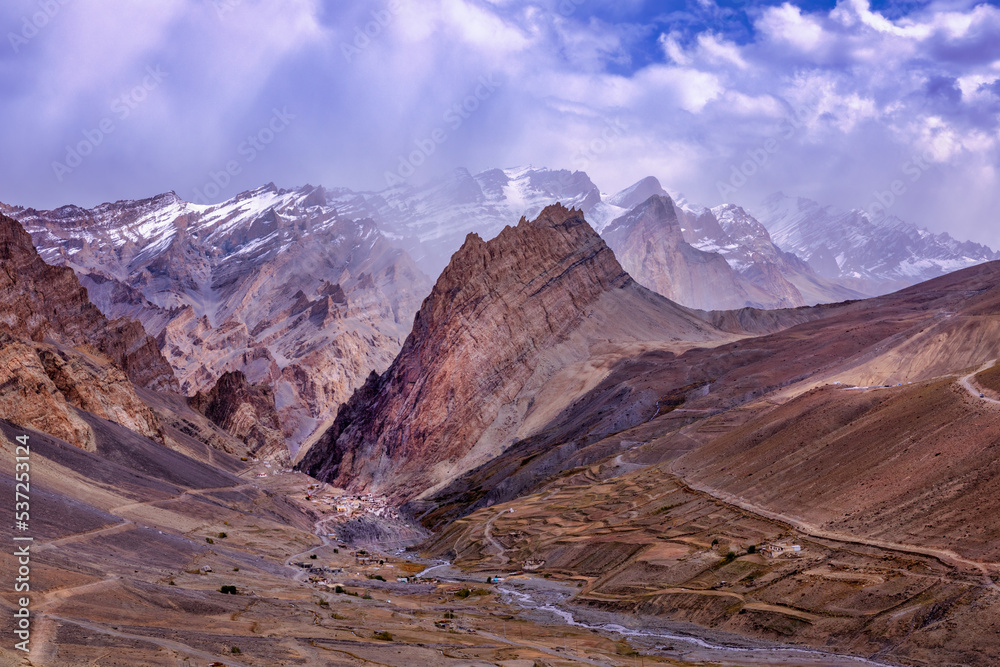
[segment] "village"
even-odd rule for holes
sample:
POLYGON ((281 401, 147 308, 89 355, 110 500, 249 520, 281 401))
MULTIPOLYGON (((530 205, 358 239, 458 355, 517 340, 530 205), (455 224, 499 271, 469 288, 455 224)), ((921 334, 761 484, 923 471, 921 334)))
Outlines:
MULTIPOLYGON (((390 506, 386 498, 372 494, 357 496, 348 495, 341 490, 324 483, 309 485, 302 500, 321 506, 323 512, 331 511, 345 518, 351 518, 366 514, 385 519, 400 520, 401 516, 396 509, 390 506)), ((278 467, 268 460, 253 458, 250 462, 259 464, 262 468, 256 474, 256 478, 265 478, 274 476, 295 474, 294 469, 278 467)))

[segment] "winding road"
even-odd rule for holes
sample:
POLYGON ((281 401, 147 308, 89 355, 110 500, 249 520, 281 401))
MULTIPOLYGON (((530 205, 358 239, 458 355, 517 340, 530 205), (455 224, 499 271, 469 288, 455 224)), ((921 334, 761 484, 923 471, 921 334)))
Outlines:
POLYGON ((994 399, 979 395, 983 393, 973 385, 973 380, 975 376, 995 366, 998 360, 994 360, 985 364, 977 370, 959 379, 959 384, 969 392, 973 397, 985 402, 1000 405, 1000 400, 994 399))
POLYGON ((484 529, 484 541, 488 544, 490 548, 494 550, 501 566, 506 566, 510 560, 506 553, 506 548, 494 538, 492 534, 493 525, 499 517, 508 512, 506 509, 500 511, 486 522, 484 529))
POLYGON ((967 567, 975 569, 983 574, 986 586, 1000 593, 1000 586, 992 579, 991 570, 1000 571, 1000 563, 971 560, 949 550, 897 543, 826 530, 797 518, 761 508, 731 494, 704 486, 689 483, 671 470, 679 484, 693 493, 710 497, 716 501, 747 512, 788 525, 804 535, 836 542, 874 547, 907 554, 929 556, 958 567, 967 567))

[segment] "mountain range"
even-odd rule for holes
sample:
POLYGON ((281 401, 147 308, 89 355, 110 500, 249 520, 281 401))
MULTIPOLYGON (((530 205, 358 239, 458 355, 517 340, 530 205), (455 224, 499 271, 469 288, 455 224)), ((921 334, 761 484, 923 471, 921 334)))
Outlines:
POLYGON ((339 413, 333 427, 312 447, 300 467, 310 474, 360 494, 372 492, 405 501, 432 490, 496 456, 550 418, 600 378, 600 370, 643 349, 680 350, 695 343, 711 345, 730 338, 685 309, 635 283, 578 210, 555 205, 545 208, 533 222, 525 218, 487 242, 472 233, 454 256, 416 316, 413 329, 392 366, 382 376, 372 376, 339 413))
POLYGON ((996 256, 988 248, 922 232, 899 221, 876 229, 860 213, 840 214, 805 200, 775 196, 766 201, 761 223, 743 208, 731 205, 707 209, 670 196, 652 176, 610 196, 603 194, 584 172, 519 168, 471 173, 460 169, 422 186, 401 185, 377 193, 307 186, 287 191, 269 184, 217 205, 195 205, 170 192, 146 200, 109 203, 88 210, 70 205, 49 212, 0 204, 25 226, 44 261, 73 268, 94 304, 109 318, 132 317, 155 339, 185 395, 210 391, 225 373, 242 373, 249 385, 264 383, 272 388, 281 431, 293 457, 302 455, 333 421, 337 410, 372 372, 384 373, 401 347, 422 300, 431 292, 432 281, 471 232, 488 241, 518 217, 532 218, 554 202, 577 208, 603 237, 624 269, 640 284, 680 304, 704 311, 750 308, 773 309, 865 298, 996 256), (868 231, 842 235, 850 222, 868 231))
POLYGON ((186 203, 171 193, 144 200, 102 205, 91 210, 68 206, 50 212, 7 207, 25 226, 44 259, 75 269, 94 303, 109 317, 133 317, 144 325, 174 369, 182 393, 208 392, 225 372, 241 372, 251 384, 265 382, 273 388, 276 407, 292 453, 319 427, 332 420, 337 408, 372 370, 386 368, 398 350, 430 282, 407 255, 391 243, 370 220, 343 219, 327 202, 323 188, 306 187, 287 192, 268 185, 214 207, 186 203))
MULTIPOLYGON (((537 572, 548 591, 572 591, 567 608, 618 625, 676 622, 764 641, 795 642, 798 651, 835 651, 907 663, 990 665, 998 661, 995 523, 1000 340, 1000 262, 986 262, 867 300, 779 246, 782 240, 741 207, 697 208, 646 179, 624 192, 585 203, 602 222, 600 235, 582 208, 550 203, 489 235, 468 232, 432 286, 411 254, 444 247, 478 220, 453 215, 449 234, 420 238, 386 222, 343 215, 323 188, 262 188, 217 206, 194 206, 170 194, 143 201, 44 211, 6 207, 0 223, 0 440, 6 484, 13 487, 14 441, 31 441, 33 491, 38 497, 40 627, 60 641, 39 641, 33 660, 101 659, 89 641, 94 631, 123 641, 115 650, 139 664, 152 655, 231 659, 236 647, 265 664, 302 664, 330 647, 405 661, 429 642, 454 641, 450 624, 414 613, 454 598, 454 587, 383 581, 426 566, 391 560, 387 547, 431 531, 422 553, 461 567, 506 618, 541 628, 537 611, 518 608, 514 593, 537 572), (332 589, 291 563, 308 553, 368 578, 332 589), (329 538, 384 540, 377 561, 329 538), (851 299, 809 306, 802 286, 851 299), (680 304, 643 285, 653 281, 692 303, 680 304), (351 517, 353 503, 383 504, 373 511, 351 517), (390 644, 384 625, 406 611, 390 644), (500 587, 495 573, 523 575, 500 587), (288 472, 287 458, 313 477, 288 472), (729 309, 695 308, 726 299, 729 309)), ((491 660, 537 648, 532 642, 495 651, 504 629, 487 631, 491 660)), ((547 183, 562 176, 513 172, 506 182, 547 183)), ((662 657, 670 649, 658 641, 641 648, 662 657)), ((823 665, 852 660, 823 653, 823 665)), ((953 246, 938 237, 928 254, 953 246)), ((459 610, 474 618, 483 602, 459 610)))
POLYGON ((957 241, 946 233, 935 234, 890 215, 875 219, 867 212, 857 209, 848 211, 803 198, 776 193, 764 199, 757 216, 780 247, 804 260, 818 275, 871 296, 884 294, 980 263, 1000 259, 1000 254, 981 244, 957 241))

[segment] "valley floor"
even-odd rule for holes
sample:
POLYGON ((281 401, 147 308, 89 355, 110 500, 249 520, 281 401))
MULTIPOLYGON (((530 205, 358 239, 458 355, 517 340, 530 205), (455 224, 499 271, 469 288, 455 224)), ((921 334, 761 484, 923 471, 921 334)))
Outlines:
MULTIPOLYGON (((46 666, 230 665, 339 665, 555 667, 586 664, 603 666, 720 664, 853 664, 811 654, 753 653, 636 635, 617 627, 603 627, 616 619, 569 617, 560 603, 578 590, 558 580, 524 576, 488 584, 483 574, 433 570, 420 580, 412 577, 432 566, 400 551, 350 546, 332 536, 365 518, 336 516, 334 510, 312 502, 315 494, 333 492, 305 476, 256 465, 229 474, 161 450, 130 477, 95 454, 73 450, 46 436, 29 431, 35 477, 35 542, 31 558, 31 651, 26 657, 6 643, 0 648, 0 664, 46 666), (187 474, 187 487, 177 476, 187 474)), ((25 431, 0 422, 4 474, 13 456, 13 439, 25 431)), ((4 636, 11 637, 14 594, 2 595, 4 636)), ((16 566, 10 553, 0 557, 5 572, 16 566)), ((747 643, 730 636, 719 641, 747 643)))
POLYGON ((484 571, 525 570, 579 587, 572 608, 599 614, 617 614, 617 623, 647 630, 680 622, 742 636, 864 657, 875 663, 938 665, 997 665, 996 627, 1000 619, 1000 589, 996 582, 999 565, 971 560, 945 550, 890 543, 825 531, 707 488, 694 488, 670 471, 670 462, 638 470, 619 457, 566 476, 542 492, 475 513, 457 522, 436 538, 436 554, 453 557, 461 568, 484 571), (784 553, 769 558, 767 548, 774 545, 786 547, 784 553))

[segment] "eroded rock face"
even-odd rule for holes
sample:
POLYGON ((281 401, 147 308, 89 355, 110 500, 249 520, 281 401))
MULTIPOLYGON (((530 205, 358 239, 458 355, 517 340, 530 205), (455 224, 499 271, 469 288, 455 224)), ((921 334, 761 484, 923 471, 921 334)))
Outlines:
POLYGON ((89 426, 76 414, 74 407, 120 424, 161 443, 164 439, 156 416, 138 397, 133 384, 153 389, 176 389, 175 377, 154 343, 138 322, 124 318, 109 322, 87 298, 87 293, 70 269, 51 266, 42 261, 31 243, 30 237, 16 221, 0 214, 0 377, 6 378, 0 386, 0 416, 20 425, 28 426, 56 436, 85 449, 94 448, 94 436, 89 426))
POLYGON ((708 340, 718 332, 685 310, 635 284, 580 212, 557 205, 548 207, 532 222, 522 219, 516 228, 508 227, 488 243, 471 233, 440 277, 418 313, 412 331, 390 369, 380 376, 373 374, 340 411, 332 428, 320 438, 300 464, 300 468, 318 477, 358 491, 374 491, 402 499, 412 498, 494 455, 513 442, 519 426, 533 406, 534 392, 560 369, 588 357, 596 345, 656 336, 708 340))
POLYGON ((242 371, 224 373, 209 392, 197 394, 188 401, 191 407, 204 415, 221 428, 246 443, 253 455, 287 461, 288 455, 274 398, 273 390, 265 384, 250 385, 242 371))
MULTIPOLYGON (((793 256, 784 254, 771 242, 766 229, 739 207, 728 205, 713 210, 682 208, 665 195, 653 195, 608 225, 602 234, 626 270, 642 285, 686 306, 707 310, 726 310, 750 307, 767 309, 797 307, 806 303, 800 291, 788 276, 796 277, 813 291, 835 300, 840 295, 832 285, 825 293, 806 265, 793 256)), ((635 188, 636 192, 644 191, 641 181, 635 188)))
POLYGON ((673 202, 668 196, 653 196, 620 218, 611 223, 603 235, 627 271, 643 285, 679 303, 708 310, 728 309, 745 307, 750 298, 746 284, 720 254, 698 250, 685 240, 683 227, 673 202))
POLYGON ((52 211, 19 210, 29 231, 47 259, 75 269, 94 294, 95 302, 108 317, 128 316, 140 319, 175 372, 183 395, 209 392, 224 373, 241 371, 251 385, 265 383, 273 387, 282 432, 292 452, 315 432, 331 424, 337 409, 373 370, 385 370, 401 347, 421 300, 432 286, 408 255, 394 246, 373 221, 344 219, 327 201, 325 190, 309 186, 290 191, 268 185, 214 206, 196 206, 170 193, 140 201, 115 202, 88 209, 66 207, 52 211))
POLYGON ((38 255, 29 236, 18 222, 6 216, 0 215, 0 306, 0 331, 6 331, 16 338, 35 341, 50 339, 69 346, 89 346, 107 356, 122 369, 135 384, 153 389, 177 389, 173 371, 160 354, 157 346, 138 322, 124 318, 109 321, 89 300, 86 292, 71 269, 48 265, 38 255))

